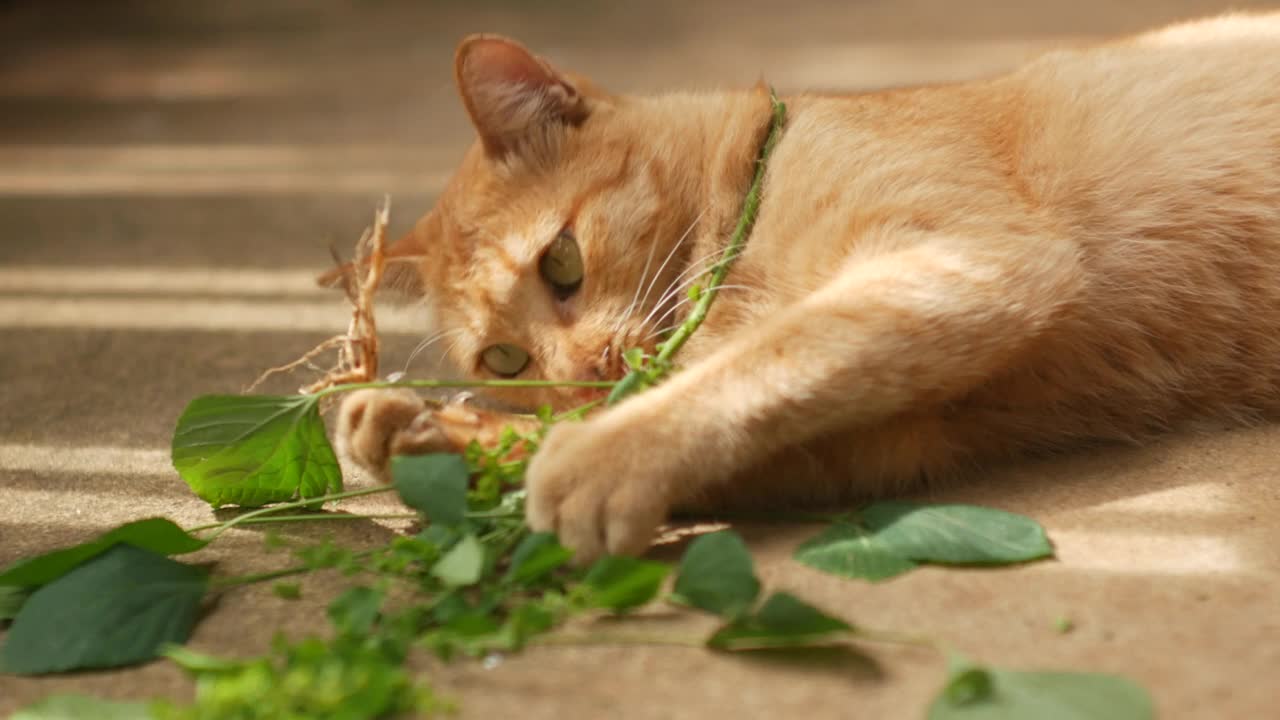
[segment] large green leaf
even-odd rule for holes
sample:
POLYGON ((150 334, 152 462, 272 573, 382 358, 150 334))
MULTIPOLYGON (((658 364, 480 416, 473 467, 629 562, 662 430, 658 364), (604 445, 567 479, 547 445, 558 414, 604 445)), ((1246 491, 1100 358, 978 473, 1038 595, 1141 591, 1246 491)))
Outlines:
POLYGON ((27 588, 0 585, 0 624, 15 618, 31 592, 27 588))
POLYGON ((115 546, 33 593, 19 612, 0 652, 0 664, 4 671, 19 674, 34 674, 86 668, 109 668, 136 663, 156 657, 164 644, 186 642, 207 586, 207 571, 125 544, 115 546))
POLYGON ((878 537, 902 556, 921 562, 952 564, 1003 564, 1021 562, 1051 556, 1053 549, 1042 527, 1030 518, 996 509, 960 504, 936 505, 922 505, 904 502, 882 502, 871 505, 860 513, 861 521, 874 531, 878 537))
POLYGON ((876 581, 892 577, 917 567, 917 563, 900 555, 872 532, 852 522, 841 521, 834 524, 815 537, 802 544, 796 551, 794 556, 797 561, 823 571, 841 576, 876 581))
POLYGON ((690 545, 683 555, 674 587, 674 600, 726 617, 735 617, 752 606, 760 592, 760 584, 755 575, 753 560, 745 543, 737 533, 725 530, 699 536, 690 545))
POLYGON ((1019 672, 973 667, 955 668, 948 683, 929 708, 928 720, 1149 720, 1154 717, 1153 703, 1145 690, 1122 677, 1096 673, 1046 672, 1019 672))
POLYGON ((845 639, 853 629, 848 623, 828 615, 788 593, 778 592, 770 596, 754 614, 739 618, 722 627, 708 639, 707 646, 721 650, 753 650, 827 645, 845 639))
POLYGON ((226 505, 257 506, 296 499, 314 497, 342 490, 342 475, 318 410, 317 397, 301 396, 201 396, 190 403, 178 421, 172 444, 172 458, 175 468, 197 495, 215 507, 226 505))
POLYGON ((892 577, 915 568, 922 563, 973 565, 1011 564, 1051 556, 1054 552, 1042 527, 1029 518, 999 510, 967 505, 921 505, 904 502, 884 502, 871 505, 859 513, 858 518, 838 522, 797 549, 795 557, 799 562, 833 574, 876 581, 892 577))
POLYGON ((432 524, 455 526, 464 522, 467 510, 467 490, 469 471, 465 458, 457 454, 431 454, 418 456, 395 456, 392 461, 392 475, 395 488, 405 504, 425 514, 432 524))
POLYGON ((657 595, 663 581, 670 572, 670 567, 664 563, 623 556, 606 556, 595 562, 582 580, 587 604, 593 607, 605 608, 615 612, 624 612, 649 602, 657 595))
POLYGON ((36 703, 19 710, 11 716, 9 720, 85 720, 91 718, 95 720, 151 720, 155 717, 148 703, 118 702, 90 696, 72 694, 51 695, 36 703))
POLYGON ((0 574, 0 586, 37 587, 48 583, 120 542, 164 555, 175 555, 193 552, 207 546, 207 541, 192 537, 170 520, 162 518, 150 518, 124 524, 108 531, 87 542, 17 561, 0 574))

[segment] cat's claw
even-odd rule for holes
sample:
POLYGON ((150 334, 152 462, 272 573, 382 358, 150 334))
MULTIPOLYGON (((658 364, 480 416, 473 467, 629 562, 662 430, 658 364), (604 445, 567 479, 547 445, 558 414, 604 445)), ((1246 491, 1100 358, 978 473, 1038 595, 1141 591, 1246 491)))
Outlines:
POLYGON ((616 414, 581 423, 561 423, 553 428, 532 460, 526 475, 528 523, 534 531, 556 532, 561 543, 573 550, 575 563, 586 565, 602 555, 638 555, 649 547, 660 524, 664 522, 670 509, 668 478, 656 470, 651 447, 647 452, 635 439, 635 431, 618 422, 616 414))

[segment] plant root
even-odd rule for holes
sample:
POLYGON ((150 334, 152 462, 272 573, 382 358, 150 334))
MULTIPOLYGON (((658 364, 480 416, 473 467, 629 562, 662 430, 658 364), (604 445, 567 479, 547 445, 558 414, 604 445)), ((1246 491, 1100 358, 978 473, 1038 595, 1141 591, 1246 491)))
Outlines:
POLYGON ((343 263, 336 250, 332 250, 341 287, 352 310, 351 320, 346 333, 329 338, 296 360, 281 366, 269 368, 243 391, 249 394, 271 376, 294 370, 304 365, 310 366, 313 359, 336 348, 338 352, 335 364, 318 380, 299 389, 299 394, 313 394, 338 385, 373 382, 377 379, 379 348, 374 303, 374 297, 384 277, 385 263, 386 230, 389 221, 390 201, 388 196, 375 212, 372 226, 365 229, 356 244, 354 262, 343 263))

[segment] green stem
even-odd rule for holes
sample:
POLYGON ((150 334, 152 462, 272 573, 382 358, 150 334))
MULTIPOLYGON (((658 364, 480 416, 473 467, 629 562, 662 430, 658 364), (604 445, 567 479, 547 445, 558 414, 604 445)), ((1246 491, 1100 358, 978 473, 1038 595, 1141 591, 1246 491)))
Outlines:
POLYGON ((519 519, 524 517, 524 513, 520 512, 504 511, 497 512, 493 511, 477 511, 475 512, 466 512, 465 517, 469 519, 519 519))
MULTIPOLYGON (((551 422, 554 423, 569 419, 581 419, 586 413, 604 403, 606 400, 596 400, 553 416, 551 422)), ((621 383, 612 383, 615 389, 621 383)))
POLYGON ((684 520, 710 522, 769 524, 826 524, 848 519, 851 513, 830 513, 778 510, 766 512, 718 512, 713 514, 705 513, 673 513, 672 518, 676 520, 684 520))
MULTIPOLYGON (((311 513, 304 515, 292 515, 279 517, 271 516, 252 518, 238 523, 242 525, 250 525, 301 522, 387 519, 411 520, 420 518, 420 514, 414 513, 358 514, 311 513)), ((215 523, 189 529, 187 532, 198 532, 219 527, 224 523, 215 523)))
POLYGON ((395 491, 394 486, 382 486, 331 494, 284 503, 244 513, 224 522, 187 529, 188 534, 208 530, 214 530, 206 540, 211 542, 224 532, 238 525, 247 523, 254 519, 273 514, 286 510, 296 509, 326 502, 395 491))
POLYGON ((612 389, 617 383, 610 381, 566 381, 542 380, 490 379, 492 380, 424 380, 378 381, 338 385, 319 391, 312 396, 318 399, 333 394, 364 389, 378 389, 402 387, 407 388, 429 389, 486 387, 497 388, 551 388, 560 387, 579 388, 612 389))
POLYGON ((538 636, 529 639, 528 644, 532 646, 562 646, 620 645, 670 646, 696 648, 705 648, 706 642, 701 638, 677 635, 658 635, 638 633, 611 633, 564 633, 538 636))
POLYGON ((657 375, 650 375, 648 370, 633 370, 617 384, 607 401, 611 405, 658 379, 670 366, 671 360, 703 322, 734 261, 741 252, 758 213, 763 182, 769 157, 777 143, 785 120, 786 106, 771 92, 772 118, 768 135, 757 159, 754 177, 744 203, 738 223, 720 259, 710 271, 706 288, 702 290, 691 312, 669 338, 663 342, 660 351, 650 364, 659 370, 657 375))
MULTIPOLYGON (((211 590, 223 590, 235 587, 278 579, 279 578, 292 576, 327 568, 320 568, 310 565, 300 565, 278 570, 240 576, 221 578, 215 578, 211 583, 211 590)), ((362 560, 371 557, 375 551, 369 550, 351 555, 353 560, 362 560)))
POLYGON ((278 570, 255 574, 222 578, 215 578, 211 583, 211 590, 217 591, 245 585, 258 583, 301 574, 314 570, 314 567, 302 565, 278 570))

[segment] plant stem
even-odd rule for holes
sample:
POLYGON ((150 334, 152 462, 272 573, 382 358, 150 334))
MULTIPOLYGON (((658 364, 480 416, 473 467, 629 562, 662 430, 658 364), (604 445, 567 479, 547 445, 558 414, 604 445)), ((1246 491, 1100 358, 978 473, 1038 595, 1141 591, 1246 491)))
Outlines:
POLYGON ((465 517, 469 519, 517 519, 525 517, 522 512, 502 511, 475 511, 475 512, 466 512, 465 517))
MULTIPOLYGON (((320 569, 330 569, 326 568, 318 568, 312 565, 299 565, 278 570, 240 576, 214 579, 211 583, 212 590, 222 590, 234 587, 268 581, 284 577, 302 574, 320 569)), ((353 560, 361 560, 373 556, 374 550, 369 550, 351 555, 353 560)))
POLYGON ((679 635, 657 635, 638 633, 612 633, 564 633, 540 636, 529 639, 528 644, 532 646, 562 646, 618 645, 670 646, 696 648, 704 648, 706 644, 705 639, 679 635))
MULTIPOLYGON (((237 523, 241 525, 252 525, 278 523, 324 521, 394 519, 410 520, 419 518, 420 514, 414 513, 358 514, 343 514, 321 513, 317 512, 303 515, 271 516, 253 518, 237 523)), ((187 532, 197 532, 214 528, 221 527, 222 522, 189 529, 187 532)))
POLYGON ((611 381, 573 381, 495 379, 491 380, 424 380, 378 381, 333 386, 315 393, 314 397, 318 399, 333 394, 364 389, 376 389, 400 387, 426 389, 486 387, 499 388, 552 388, 557 387, 611 389, 618 383, 611 381))
POLYGON ((847 512, 831 513, 780 510, 776 511, 766 511, 718 512, 713 514, 703 513, 673 513, 672 519, 706 522, 773 524, 826 524, 848 519, 851 514, 847 512))
MULTIPOLYGON (((670 367, 670 361, 703 322, 733 262, 740 254, 758 213, 763 182, 768 160, 780 136, 786 113, 786 106, 771 92, 772 118, 768 135, 757 159, 754 177, 744 203, 738 223, 720 259, 710 270, 706 288, 702 290, 691 312, 670 337, 662 343, 662 348, 650 364, 662 374, 670 367)), ((619 382, 608 398, 608 403, 612 405, 657 379, 643 369, 632 371, 619 382)))
POLYGON ((210 584, 212 590, 223 590, 244 585, 253 584, 306 573, 316 569, 310 566, 302 565, 279 570, 247 575, 222 578, 215 578, 210 584))
POLYGON ((208 530, 214 530, 206 540, 210 543, 227 530, 238 525, 247 523, 254 519, 280 512, 285 510, 296 509, 326 502, 388 492, 392 492, 396 489, 392 486, 374 487, 331 494, 289 502, 252 511, 239 515, 225 522, 187 529, 188 534, 208 530))
MULTIPOLYGON (((586 413, 602 404, 606 400, 596 400, 553 416, 551 421, 554 423, 569 419, 581 419, 586 413)), ((615 388, 619 383, 614 383, 615 388)))

